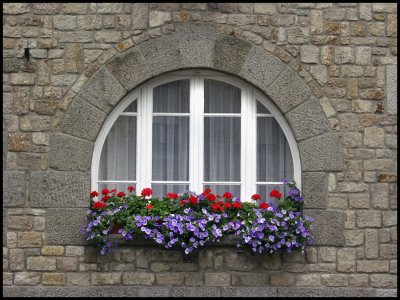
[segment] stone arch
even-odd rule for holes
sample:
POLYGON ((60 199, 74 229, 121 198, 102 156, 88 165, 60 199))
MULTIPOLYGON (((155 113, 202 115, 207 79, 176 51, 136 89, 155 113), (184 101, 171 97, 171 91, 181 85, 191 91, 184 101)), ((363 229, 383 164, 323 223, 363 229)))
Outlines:
POLYGON ((98 70, 75 97, 69 107, 59 128, 59 132, 53 134, 50 139, 49 166, 56 170, 89 172, 91 164, 94 143, 107 115, 120 100, 131 90, 155 76, 168 72, 183 69, 204 68, 224 72, 240 78, 257 87, 272 100, 286 118, 298 143, 302 170, 302 190, 307 201, 305 207, 310 209, 309 214, 317 217, 321 224, 317 227, 324 232, 319 239, 319 244, 338 245, 343 244, 343 214, 314 209, 325 209, 327 205, 328 181, 328 172, 341 171, 343 167, 342 148, 340 134, 331 131, 328 121, 316 97, 302 78, 290 67, 277 57, 258 46, 238 38, 217 32, 215 26, 210 24, 177 24, 174 33, 150 40, 135 46, 111 60, 98 70), (324 219, 329 221, 320 222, 324 219))

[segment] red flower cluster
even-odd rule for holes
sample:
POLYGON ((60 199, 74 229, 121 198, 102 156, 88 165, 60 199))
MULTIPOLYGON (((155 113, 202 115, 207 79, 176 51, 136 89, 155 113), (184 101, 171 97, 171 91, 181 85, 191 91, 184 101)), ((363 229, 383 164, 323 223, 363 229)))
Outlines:
POLYGON ((113 193, 116 193, 116 189, 113 189, 109 192, 113 193))
POLYGON ((216 200, 216 196, 213 194, 211 193, 206 195, 206 199, 210 201, 215 201, 216 200))
POLYGON ((104 203, 100 202, 96 202, 93 206, 94 209, 100 209, 108 206, 104 203))
POLYGON ((187 201, 186 200, 182 200, 181 199, 180 204, 183 205, 187 204, 187 201))
POLYGON ((211 206, 214 212, 217 212, 219 209, 222 213, 224 211, 225 207, 224 208, 224 203, 221 201, 217 201, 219 202, 214 202, 211 206))
POLYGON ((204 190, 202 194, 204 196, 206 196, 211 193, 211 189, 208 188, 204 190))
POLYGON ((256 201, 261 199, 261 195, 257 194, 253 194, 251 198, 252 200, 256 200, 256 201))
POLYGON ((222 196, 223 198, 232 199, 233 196, 232 193, 228 192, 225 192, 222 196))
POLYGON ((279 199, 283 196, 282 195, 278 190, 273 189, 270 194, 271 197, 275 197, 279 199))
POLYGON ((132 186, 128 186, 128 188, 127 188, 129 192, 132 192, 136 189, 132 186))
POLYGON ((99 194, 95 191, 92 191, 90 195, 92 198, 95 197, 99 196, 97 195, 99 194))
POLYGON ((150 204, 149 204, 145 207, 149 210, 150 210, 154 207, 150 204))
POLYGON ((110 190, 106 189, 103 189, 101 193, 103 194, 101 195, 106 195, 110 193, 110 190))
POLYGON ((236 209, 240 209, 242 206, 240 202, 235 202, 234 204, 233 202, 233 207, 236 209))
POLYGON ((117 197, 121 197, 120 198, 125 196, 126 194, 124 192, 120 191, 121 192, 117 193, 117 197))
POLYGON ((107 200, 111 197, 108 195, 104 195, 106 196, 102 197, 101 201, 106 202, 107 202, 107 200))
POLYGON ((175 193, 169 193, 171 192, 167 193, 166 197, 170 199, 178 199, 179 197, 179 195, 175 193))
POLYGON ((151 196, 152 194, 152 189, 150 188, 144 188, 141 193, 141 194, 143 198, 147 196, 151 196))
POLYGON ((260 204, 259 207, 259 208, 264 209, 266 209, 270 206, 265 202, 264 202, 260 204))
POLYGON ((194 205, 197 205, 198 203, 198 198, 194 196, 192 196, 189 198, 189 202, 194 205))

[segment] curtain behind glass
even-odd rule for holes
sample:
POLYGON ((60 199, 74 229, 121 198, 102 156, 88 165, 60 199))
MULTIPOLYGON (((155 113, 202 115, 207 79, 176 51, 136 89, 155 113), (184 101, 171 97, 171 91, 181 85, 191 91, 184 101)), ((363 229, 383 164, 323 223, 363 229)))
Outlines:
POLYGON ((118 118, 112 127, 104 143, 100 159, 99 180, 136 180, 136 116, 119 116, 118 118))

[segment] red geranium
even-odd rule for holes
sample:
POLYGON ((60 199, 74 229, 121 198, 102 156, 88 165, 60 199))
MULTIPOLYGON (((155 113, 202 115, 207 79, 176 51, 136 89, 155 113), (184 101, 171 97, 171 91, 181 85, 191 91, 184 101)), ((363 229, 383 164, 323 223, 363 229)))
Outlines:
POLYGON ((272 197, 275 197, 279 199, 283 196, 282 195, 278 190, 273 189, 270 193, 271 198, 272 197))
POLYGON ((226 202, 224 205, 225 208, 231 208, 232 206, 233 205, 229 202, 226 202))
POLYGON ((120 198, 125 196, 125 193, 121 191, 117 194, 117 197, 121 197, 120 198))
POLYGON ((235 202, 234 204, 233 202, 233 207, 236 209, 240 209, 242 206, 240 202, 235 202))
POLYGON ((222 196, 224 198, 232 199, 233 195, 229 192, 225 192, 222 196))
POLYGON ((206 195, 206 199, 210 201, 215 201, 216 200, 216 196, 213 194, 211 193, 206 195))
POLYGON ((143 198, 147 196, 151 196, 152 194, 152 189, 150 188, 144 188, 141 193, 141 194, 143 198))
POLYGON ((136 189, 132 186, 128 186, 128 188, 127 188, 129 192, 132 192, 136 189))
POLYGON ((97 195, 99 194, 95 191, 92 191, 90 195, 92 198, 95 197, 99 196, 97 195))
POLYGON ((107 207, 107 205, 101 202, 96 202, 93 206, 94 209, 100 209, 106 207, 107 207))
POLYGON ((264 202, 260 204, 259 207, 259 208, 266 209, 270 206, 265 202, 264 202))
POLYGON ((218 202, 214 203, 211 205, 211 206, 214 212, 217 212, 218 208, 219 210, 220 204, 219 206, 218 202))
POLYGON ((198 203, 198 198, 194 196, 192 196, 189 198, 189 202, 194 205, 197 205, 198 203))
POLYGON ((171 192, 167 193, 166 197, 170 199, 178 199, 179 197, 179 195, 175 193, 169 193, 171 192))
POLYGON ((256 200, 256 201, 261 199, 261 195, 257 194, 253 194, 255 195, 252 195, 251 199, 256 200))
POLYGON ((101 201, 106 202, 107 202, 107 200, 111 197, 108 195, 104 195, 106 196, 102 197, 101 201))
POLYGON ((204 190, 202 194, 204 196, 206 196, 211 193, 211 189, 208 188, 204 190))
POLYGON ((116 193, 116 189, 113 189, 109 192, 113 193, 116 193))
POLYGON ((187 204, 187 201, 186 200, 182 200, 181 199, 180 204, 183 205, 187 204))
POLYGON ((150 210, 154 207, 150 204, 149 204, 145 207, 150 210))
POLYGON ((101 193, 103 194, 101 195, 106 195, 110 193, 111 192, 107 189, 103 189, 101 193))

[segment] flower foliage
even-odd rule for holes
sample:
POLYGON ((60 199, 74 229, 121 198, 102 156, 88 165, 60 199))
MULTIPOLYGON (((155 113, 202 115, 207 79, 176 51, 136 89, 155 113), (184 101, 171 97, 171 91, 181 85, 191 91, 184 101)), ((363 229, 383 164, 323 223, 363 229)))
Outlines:
POLYGON ((253 194, 251 202, 241 202, 239 198, 235 198, 230 192, 225 192, 222 196, 216 195, 209 189, 200 194, 189 192, 181 194, 169 193, 161 199, 152 198, 152 189, 146 188, 137 196, 133 187, 128 187, 128 195, 121 191, 104 189, 102 201, 97 200, 97 192, 91 192, 92 201, 91 208, 86 213, 86 222, 80 231, 87 240, 95 240, 102 255, 108 251, 112 252, 115 245, 109 238, 109 234, 117 229, 125 240, 131 240, 142 236, 147 239, 153 239, 156 243, 165 248, 181 248, 185 254, 189 254, 199 247, 210 241, 214 242, 227 235, 235 235, 238 247, 242 247, 256 253, 261 253, 269 255, 279 251, 305 250, 306 246, 312 244, 312 238, 309 230, 314 219, 302 216, 303 199, 295 183, 284 179, 283 184, 287 185, 290 189, 287 196, 281 200, 282 194, 276 190, 271 191, 270 197, 277 199, 277 203, 262 201, 260 194, 253 194))

